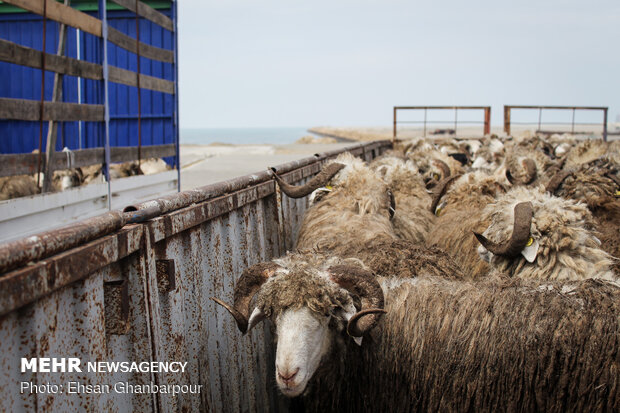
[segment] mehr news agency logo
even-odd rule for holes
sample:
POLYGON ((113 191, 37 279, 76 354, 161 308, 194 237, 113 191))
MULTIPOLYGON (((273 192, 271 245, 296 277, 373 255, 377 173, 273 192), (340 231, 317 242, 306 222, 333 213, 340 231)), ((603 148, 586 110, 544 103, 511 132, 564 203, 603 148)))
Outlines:
MULTIPOLYGON (((80 373, 84 372, 95 373, 106 373, 110 374, 119 373, 184 373, 188 362, 165 362, 149 361, 145 362, 103 361, 87 362, 84 366, 79 358, 66 358, 21 358, 21 373, 80 373)), ((95 384, 75 380, 58 383, 40 383, 29 381, 23 381, 19 382, 20 393, 61 394, 94 394, 117 393, 121 394, 142 393, 194 394, 200 393, 203 385, 156 384, 152 382, 145 384, 133 384, 126 381, 120 381, 109 384, 105 383, 95 384)))

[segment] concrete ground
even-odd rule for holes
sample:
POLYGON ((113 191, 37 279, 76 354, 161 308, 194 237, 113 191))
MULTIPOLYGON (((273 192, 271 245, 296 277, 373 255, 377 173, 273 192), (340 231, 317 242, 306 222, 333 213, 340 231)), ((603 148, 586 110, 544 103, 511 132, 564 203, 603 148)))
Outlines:
POLYGON ((181 145, 180 151, 181 163, 181 191, 186 190, 261 171, 269 167, 311 156, 317 153, 358 145, 358 143, 349 143, 318 144, 257 145, 228 145, 224 144, 198 145, 181 145))

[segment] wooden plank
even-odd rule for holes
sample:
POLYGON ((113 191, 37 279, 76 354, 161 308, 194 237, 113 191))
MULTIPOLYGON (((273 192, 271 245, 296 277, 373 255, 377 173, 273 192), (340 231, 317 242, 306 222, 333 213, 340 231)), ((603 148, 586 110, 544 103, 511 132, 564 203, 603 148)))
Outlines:
MULTIPOLYGON (((155 158, 160 158, 172 156, 176 155, 176 148, 174 144, 168 144, 164 145, 142 146, 141 151, 142 159, 155 158)), ((138 159, 138 147, 111 147, 111 162, 115 163, 132 161, 138 159)))
MULTIPOLYGON (((139 41, 140 53, 141 56, 151 59, 170 63, 174 63, 174 55, 173 51, 156 47, 140 42, 139 41)), ((137 43, 136 39, 126 35, 119 31, 111 27, 108 27, 108 40, 114 44, 124 49, 137 54, 137 43)))
MULTIPOLYGON (((89 62, 67 57, 45 53, 46 70, 67 75, 97 80, 103 79, 103 71, 102 66, 89 62)), ((42 68, 42 52, 28 47, 26 47, 0 38, 0 61, 8 62, 38 69, 42 68)))
POLYGON ((102 25, 101 21, 89 15, 53 0, 5 0, 4 2, 21 8, 42 16, 44 12, 44 1, 47 2, 46 13, 47 18, 73 27, 94 35, 98 37, 102 37, 102 25))
MULTIPOLYGON (((44 106, 43 121, 104 121, 104 105, 83 104, 56 102, 45 102, 44 106)), ((7 119, 33 121, 40 121, 40 116, 39 112, 40 106, 40 101, 8 98, 0 98, 0 119, 7 119)))
MULTIPOLYGON (((75 150, 70 153, 64 152, 58 152, 54 153, 52 164, 54 170, 68 169, 71 165, 73 168, 105 163, 104 148, 88 148, 90 149, 75 150)), ((0 154, 0 177, 27 174, 36 174, 38 154, 31 153, 27 154, 0 154)), ((152 158, 161 158, 175 155, 175 144, 167 144, 163 145, 144 146, 141 148, 143 159, 152 158)), ((132 161, 137 159, 138 147, 113 147, 111 150, 111 162, 116 163, 132 161)), ((44 158, 42 167, 46 166, 44 158)))
MULTIPOLYGON (((174 31, 174 26, 173 22, 170 18, 159 12, 153 8, 142 2, 138 0, 138 7, 137 14, 155 23, 172 32, 174 31)), ((112 0, 113 2, 118 4, 135 13, 136 13, 136 0, 112 0)))
MULTIPOLYGON (((171 94, 175 94, 175 87, 174 82, 167 80, 151 76, 140 74, 140 87, 143 89, 147 89, 171 94)), ((137 73, 132 71, 112 66, 109 66, 109 81, 127 85, 137 87, 137 73)))

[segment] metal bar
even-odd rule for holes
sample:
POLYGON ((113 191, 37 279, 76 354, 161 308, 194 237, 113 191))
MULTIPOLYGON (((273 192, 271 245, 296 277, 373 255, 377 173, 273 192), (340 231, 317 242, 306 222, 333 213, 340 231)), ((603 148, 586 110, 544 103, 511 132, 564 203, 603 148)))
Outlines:
POLYGON ((606 141, 607 141, 608 129, 607 131, 608 112, 608 108, 605 108, 603 112, 603 140, 606 141))
POLYGON ((43 35, 41 59, 41 94, 39 116, 39 139, 37 171, 37 187, 41 187, 40 177, 41 179, 42 157, 42 145, 43 125, 44 113, 45 91, 46 51, 46 35, 47 13, 47 1, 44 1, 43 8, 43 35))
MULTIPOLYGON (((50 161, 55 151, 58 132, 58 122, 51 120, 48 124, 48 130, 46 142, 45 158, 45 165, 43 181, 42 192, 49 192, 52 190, 53 174, 54 171, 52 163, 50 161)), ((62 73, 55 73, 52 97, 52 102, 57 102, 62 101, 62 97, 63 89, 62 85, 63 77, 62 73)), ((62 56, 65 54, 65 50, 67 26, 61 23, 59 30, 59 38, 56 56, 62 56)), ((70 0, 64 0, 64 5, 70 5, 70 0)))
POLYGON ((427 133, 427 108, 425 108, 424 111, 424 123, 423 136, 426 137, 427 133))
MULTIPOLYGON (((179 92, 177 87, 175 91, 174 100, 174 112, 173 117, 174 139, 176 150, 175 161, 175 165, 177 169, 178 178, 177 179, 177 192, 181 191, 180 141, 179 109, 179 92)), ((174 67, 173 71, 174 79, 174 84, 178 86, 178 23, 178 3, 176 0, 171 2, 171 13, 173 25, 173 30, 174 62, 174 67)))
MULTIPOLYGON (((272 173, 267 170, 260 172, 201 187, 137 204, 126 207, 124 211, 134 211, 149 208, 155 205, 158 205, 162 214, 189 206, 194 203, 197 203, 220 196, 224 194, 236 191, 251 185, 256 185, 268 181, 272 179, 272 173)), ((388 141, 378 141, 364 144, 360 144, 324 153, 279 165, 275 169, 280 174, 284 174, 294 170, 337 155, 343 152, 349 151, 357 155, 363 152, 363 148, 368 147, 377 147, 386 145, 388 141)))
POLYGON ((141 120, 141 75, 140 77, 141 71, 140 38, 140 33, 138 7, 139 0, 135 0, 135 15, 136 37, 136 47, 137 69, 137 83, 138 105, 138 124, 137 122, 138 130, 138 165, 141 166, 141 151, 142 143, 141 120))
POLYGON ((393 142, 394 142, 397 136, 397 107, 394 107, 393 110, 393 142))
POLYGON ((123 214, 119 211, 114 211, 81 221, 67 226, 45 232, 19 240, 0 245, 0 273, 6 272, 28 262, 42 259, 90 241, 96 238, 106 235, 123 227, 125 220, 123 214))
POLYGON ((458 110, 456 107, 454 110, 455 115, 454 120, 454 130, 455 136, 457 133, 457 126, 458 120, 457 122, 458 116, 458 110))
POLYGON ((510 114, 511 107, 509 106, 504 105, 504 132, 508 135, 510 135, 510 127, 511 123, 510 114))
POLYGON ((110 165, 110 138, 109 133, 110 117, 109 94, 109 78, 108 55, 108 27, 106 1, 104 0, 99 0, 99 14, 102 26, 101 25, 102 37, 101 39, 102 45, 103 86, 104 90, 104 152, 105 156, 104 173, 108 186, 108 209, 111 210, 111 183, 109 171, 110 165))
POLYGON ((583 106, 548 106, 542 105, 544 106, 528 105, 504 105, 507 107, 517 109, 537 109, 541 108, 546 109, 567 109, 588 110, 604 110, 608 107, 583 106))
POLYGON ((542 113, 542 108, 539 108, 539 112, 538 127, 539 131, 541 129, 541 125, 542 113))
MULTIPOLYGON (((602 125, 602 123, 600 122, 576 122, 573 124, 578 125, 602 125)), ((570 125, 573 123, 571 122, 548 122, 544 124, 551 125, 570 125)), ((517 125, 536 125, 536 122, 514 122, 514 121, 510 124, 517 125)))
POLYGON ((489 106, 396 106, 395 108, 399 110, 404 109, 456 109, 454 108, 469 110, 483 110, 491 107, 489 106))
MULTIPOLYGON (((76 57, 79 62, 81 59, 81 40, 80 42, 81 30, 76 28, 76 57)), ((78 120, 78 147, 81 151, 83 144, 82 146, 83 134, 83 122, 78 120)), ((82 77, 78 75, 77 79, 77 86, 78 104, 82 104, 82 77)))
POLYGON ((572 115, 571 128, 571 134, 574 134, 575 118, 575 110, 573 107, 572 111, 572 115))
MULTIPOLYGON (((433 120, 429 120, 428 123, 431 124, 453 124, 454 122, 453 120, 449 121, 433 120)), ((420 121, 400 121, 397 123, 402 124, 424 124, 424 120, 420 121)), ((466 121, 462 120, 458 122, 461 124, 484 124, 484 121, 466 121)), ((601 123, 596 123, 599 124, 601 123)))
POLYGON ((484 135, 489 135, 490 133, 491 127, 490 129, 491 119, 491 107, 489 107, 485 109, 485 118, 484 131, 484 135))

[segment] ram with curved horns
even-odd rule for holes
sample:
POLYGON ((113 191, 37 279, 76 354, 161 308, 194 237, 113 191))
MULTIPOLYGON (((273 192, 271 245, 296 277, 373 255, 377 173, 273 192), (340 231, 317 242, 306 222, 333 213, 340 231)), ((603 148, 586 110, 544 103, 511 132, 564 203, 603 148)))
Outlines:
POLYGON ((613 281, 617 279, 612 270, 613 258, 601 248, 601 242, 596 236, 595 225, 592 215, 584 204, 550 195, 541 189, 530 189, 518 186, 500 197, 483 211, 481 222, 488 223, 488 227, 482 234, 476 233, 476 237, 481 244, 478 249, 479 255, 493 267, 503 273, 513 277, 548 280, 581 280, 591 278, 607 279, 613 281))

